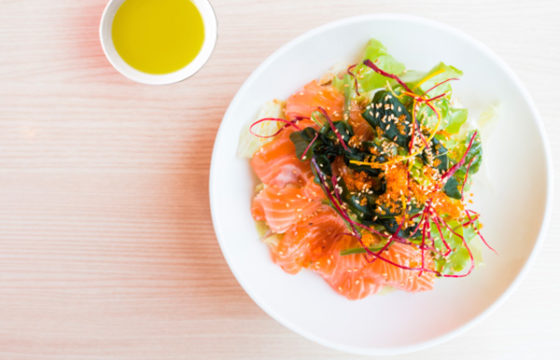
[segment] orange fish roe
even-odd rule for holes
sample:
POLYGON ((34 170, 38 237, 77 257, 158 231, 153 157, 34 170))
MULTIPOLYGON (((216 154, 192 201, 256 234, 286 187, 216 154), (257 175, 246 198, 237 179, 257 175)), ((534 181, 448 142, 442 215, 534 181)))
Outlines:
POLYGON ((358 147, 365 141, 369 141, 373 139, 374 135, 373 129, 369 123, 363 118, 362 113, 362 108, 356 101, 352 101, 350 108, 350 117, 348 120, 349 125, 352 127, 354 133, 353 137, 349 140, 349 145, 354 147, 358 147))
POLYGON ((407 135, 407 131, 405 125, 406 116, 405 115, 401 115, 396 123, 396 125, 398 132, 402 135, 407 135))
POLYGON ((379 239, 380 240, 378 236, 370 233, 368 232, 364 232, 364 233, 362 236, 362 241, 367 247, 371 247, 379 243, 379 239))
POLYGON ((453 218, 457 218, 461 216, 464 210, 464 205, 462 201, 457 199, 450 198, 444 193, 440 191, 434 194, 432 199, 432 205, 437 214, 445 214, 453 218))
POLYGON ((342 157, 338 157, 333 163, 333 167, 335 174, 341 177, 342 181, 346 184, 347 189, 351 192, 362 192, 370 190, 374 187, 378 186, 380 180, 369 175, 364 172, 360 172, 353 170, 346 166, 342 157))
MULTIPOLYGON (((389 170, 384 173, 386 184, 386 190, 385 194, 381 195, 376 201, 377 204, 385 209, 389 210, 390 213, 400 213, 402 210, 402 201, 408 196, 408 170, 406 164, 402 163, 397 163, 389 166, 389 170)), ((380 210, 382 216, 385 210, 380 210)))

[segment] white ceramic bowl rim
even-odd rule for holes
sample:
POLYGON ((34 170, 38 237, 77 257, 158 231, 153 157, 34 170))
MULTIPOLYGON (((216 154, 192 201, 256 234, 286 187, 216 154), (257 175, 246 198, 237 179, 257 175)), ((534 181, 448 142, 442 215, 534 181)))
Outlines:
POLYGON ((218 222, 214 210, 219 203, 214 193, 218 179, 212 176, 217 166, 215 159, 218 146, 224 137, 231 135, 224 132, 221 125, 216 137, 211 164, 209 187, 210 201, 212 212, 212 218, 217 238, 225 258, 232 272, 247 294, 267 313, 273 318, 288 328, 309 339, 325 346, 341 351, 363 355, 392 355, 413 352, 442 343, 464 332, 486 317, 501 305, 515 290, 533 262, 544 240, 544 235, 550 220, 553 193, 552 164, 549 145, 540 116, 533 100, 511 68, 483 43, 448 25, 424 18, 409 15, 389 13, 380 13, 347 18, 329 23, 309 31, 284 45, 267 58, 247 79, 238 91, 231 103, 224 117, 228 118, 231 111, 241 99, 240 94, 254 82, 256 78, 260 77, 265 69, 291 47, 305 41, 319 33, 345 25, 357 22, 381 20, 395 20, 406 21, 435 28, 461 38, 472 45, 502 67, 505 72, 525 98, 535 121, 535 125, 542 140, 546 159, 546 203, 543 217, 533 249, 518 274, 505 291, 489 306, 479 314, 461 326, 445 334, 417 344, 392 348, 376 349, 372 348, 348 346, 330 343, 300 328, 289 320, 277 314, 275 310, 259 299, 251 290, 242 277, 238 275, 227 252, 223 251, 226 234, 222 234, 217 226, 218 222))
POLYGON ((130 80, 145 84, 156 85, 172 84, 183 80, 193 75, 202 68, 209 59, 215 47, 217 39, 217 22, 214 10, 208 0, 191 0, 200 12, 203 20, 205 31, 205 38, 201 49, 195 59, 183 68, 171 73, 165 74, 150 74, 142 72, 132 67, 121 58, 114 46, 112 38, 112 26, 115 14, 118 9, 126 0, 110 0, 105 7, 100 23, 99 34, 103 51, 108 60, 115 69, 130 80))

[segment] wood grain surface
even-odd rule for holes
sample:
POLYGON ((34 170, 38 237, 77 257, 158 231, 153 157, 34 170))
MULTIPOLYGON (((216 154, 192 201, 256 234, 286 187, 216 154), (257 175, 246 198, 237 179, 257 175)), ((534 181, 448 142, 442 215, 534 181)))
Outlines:
MULTIPOLYGON (((194 77, 176 85, 157 87, 135 84, 120 76, 103 57, 98 38, 98 23, 106 0, 0 0, 0 359, 350 359, 356 358, 324 348, 287 330, 266 315, 246 295, 231 274, 219 250, 211 224, 208 196, 208 172, 214 136, 230 100, 250 72, 279 46, 307 30, 339 18, 366 13, 401 12, 433 18, 458 27, 489 45, 513 67, 535 98, 543 116, 555 156, 559 153, 558 88, 560 81, 560 4, 557 0, 521 1, 392 0, 388 1, 344 0, 212 0, 219 20, 219 40, 210 62, 194 77)), ((495 313, 462 336, 440 346, 415 354, 393 359, 554 359, 560 349, 560 243, 559 213, 555 210, 545 245, 518 291, 495 313)))

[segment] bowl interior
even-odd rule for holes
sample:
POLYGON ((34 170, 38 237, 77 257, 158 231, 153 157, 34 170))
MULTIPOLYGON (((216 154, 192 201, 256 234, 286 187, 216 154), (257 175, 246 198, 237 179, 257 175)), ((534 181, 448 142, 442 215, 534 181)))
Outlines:
POLYGON ((202 16, 205 33, 204 41, 201 49, 195 59, 183 68, 171 73, 165 74, 150 74, 142 72, 132 67, 126 62, 121 57, 115 48, 112 37, 112 27, 114 18, 117 11, 126 0, 111 0, 107 5, 102 16, 100 26, 100 39, 104 53, 109 61, 117 71, 131 80, 141 83, 155 85, 171 84, 186 79, 194 74, 208 61, 215 46, 217 35, 217 23, 214 11, 208 0, 190 0, 197 8, 202 16))
POLYGON ((504 298, 529 259, 538 240, 545 217, 550 182, 548 157, 538 116, 525 91, 507 68, 487 49, 455 30, 429 21, 410 17, 385 15, 354 18, 324 26, 293 41, 266 60, 243 85, 228 109, 216 140, 212 163, 210 186, 212 212, 216 233, 225 257, 238 280, 251 297, 270 315, 291 329, 313 340, 338 349, 362 354, 384 354, 411 351, 441 341, 455 333, 504 298), (442 61, 464 70, 463 80, 454 83, 454 89, 461 101, 474 117, 492 103, 501 103, 500 115, 484 144, 484 171, 476 176, 473 190, 476 194, 473 208, 482 214, 485 236, 500 255, 484 251, 485 264, 465 279, 437 279, 434 291, 415 294, 393 292, 359 301, 349 301, 333 292, 322 279, 307 270, 295 276, 286 274, 271 261, 265 245, 260 242, 250 212, 250 203, 255 183, 247 160, 235 157, 241 126, 253 119, 262 103, 275 98, 283 99, 311 80, 319 77, 334 64, 342 61, 348 63, 357 56, 371 36, 384 43, 392 55, 405 63, 408 69, 427 70, 442 61))

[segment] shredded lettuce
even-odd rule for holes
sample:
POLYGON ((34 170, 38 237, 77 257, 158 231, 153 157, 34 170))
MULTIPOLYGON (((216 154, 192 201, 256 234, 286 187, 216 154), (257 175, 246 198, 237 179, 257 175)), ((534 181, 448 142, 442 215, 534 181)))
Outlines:
POLYGON ((266 234, 270 232, 269 228, 266 223, 265 221, 256 221, 255 223, 257 232, 259 236, 259 237, 263 238, 266 234))
MULTIPOLYGON (((271 138, 264 138, 255 136, 250 133, 250 126, 255 121, 250 121, 243 127, 238 144, 237 155, 241 157, 250 158, 265 144, 273 140, 271 138)), ((284 107, 285 103, 277 100, 273 100, 265 103, 258 112, 256 119, 269 118, 284 118, 284 107)), ((266 121, 255 125, 252 129, 254 133, 264 136, 272 135, 278 131, 283 124, 276 121, 266 121)))
MULTIPOLYGON (((486 147, 499 121, 501 112, 502 103, 493 103, 486 108, 479 116, 476 122, 476 124, 481 131, 481 135, 483 147, 486 147)), ((489 176, 490 172, 488 166, 488 162, 483 162, 481 167, 477 176, 478 181, 492 191, 496 186, 495 181, 489 176)))
POLYGON ((491 136, 496 125, 500 112, 501 104, 495 103, 488 106, 479 116, 477 122, 476 120, 476 125, 481 129, 482 133, 482 137, 484 142, 491 136))
POLYGON ((468 110, 464 108, 458 108, 450 107, 448 101, 446 101, 440 105, 445 110, 441 112, 444 123, 442 127, 447 133, 452 134, 458 133, 463 125, 468 119, 468 110))

